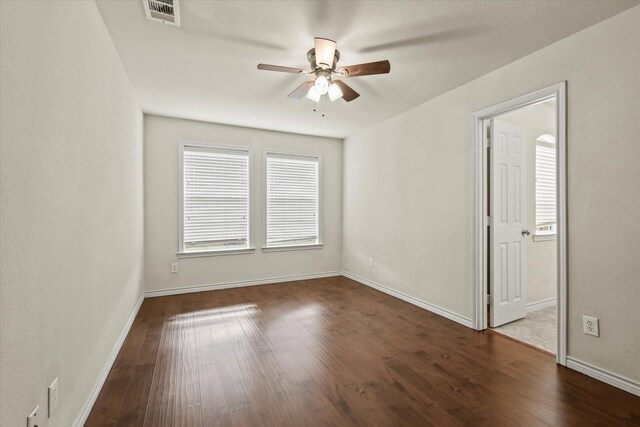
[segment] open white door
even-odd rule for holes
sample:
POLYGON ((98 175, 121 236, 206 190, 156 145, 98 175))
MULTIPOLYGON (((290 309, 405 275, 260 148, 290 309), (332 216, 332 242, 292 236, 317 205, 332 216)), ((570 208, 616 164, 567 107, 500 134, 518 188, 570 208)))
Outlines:
POLYGON ((524 236, 530 233, 526 230, 525 213, 525 181, 526 177, 525 168, 526 141, 524 129, 508 123, 493 119, 490 124, 490 214, 491 218, 490 231, 490 260, 489 287, 492 303, 490 310, 490 326, 495 327, 525 317, 526 305, 524 277, 525 253, 524 236))

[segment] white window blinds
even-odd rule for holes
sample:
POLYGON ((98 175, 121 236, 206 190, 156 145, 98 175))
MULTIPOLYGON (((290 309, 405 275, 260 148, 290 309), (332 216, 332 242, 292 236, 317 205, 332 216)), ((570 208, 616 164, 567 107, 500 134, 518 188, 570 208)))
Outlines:
POLYGON ((292 246, 319 243, 319 157, 312 157, 271 153, 267 153, 266 160, 266 246, 292 246))
POLYGON ((538 138, 536 142, 536 157, 535 170, 536 174, 535 191, 536 225, 536 234, 556 234, 556 155, 555 138, 551 135, 545 134, 538 138))
POLYGON ((196 251, 248 248, 249 244, 249 151, 184 145, 182 150, 183 172, 183 228, 182 251, 196 251))

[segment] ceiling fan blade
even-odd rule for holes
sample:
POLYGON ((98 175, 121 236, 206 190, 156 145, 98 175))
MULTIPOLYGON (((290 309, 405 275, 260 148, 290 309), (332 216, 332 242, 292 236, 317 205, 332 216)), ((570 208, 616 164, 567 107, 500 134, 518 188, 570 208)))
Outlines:
POLYGON ((316 37, 314 40, 314 45, 316 60, 316 64, 322 68, 326 69, 330 69, 333 65, 335 52, 337 43, 332 40, 324 38, 316 37))
POLYGON ((310 89, 314 84, 314 82, 312 81, 306 81, 299 86, 287 96, 294 99, 300 99, 307 95, 310 89))
POLYGON ((345 83, 343 81, 339 80, 335 80, 332 82, 339 86, 341 90, 343 95, 342 98, 347 102, 349 102, 359 97, 359 93, 358 93, 345 83))
POLYGON ((344 67, 340 69, 340 73, 347 77, 354 77, 359 76, 381 74, 385 74, 390 72, 390 62, 386 60, 374 62, 354 65, 344 67))
POLYGON ((297 74, 303 72, 303 69, 298 68, 281 66, 266 64, 258 64, 257 68, 260 70, 273 71, 292 73, 297 74))

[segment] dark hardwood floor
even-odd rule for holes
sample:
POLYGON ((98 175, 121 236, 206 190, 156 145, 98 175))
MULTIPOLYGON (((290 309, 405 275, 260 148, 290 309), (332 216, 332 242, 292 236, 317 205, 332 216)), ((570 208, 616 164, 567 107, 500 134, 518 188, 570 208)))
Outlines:
POLYGON ((477 332, 345 278, 340 277, 146 299, 85 425, 89 426, 393 426, 514 425, 523 426, 552 425, 640 425, 640 398, 555 364, 554 357, 495 334, 477 332))

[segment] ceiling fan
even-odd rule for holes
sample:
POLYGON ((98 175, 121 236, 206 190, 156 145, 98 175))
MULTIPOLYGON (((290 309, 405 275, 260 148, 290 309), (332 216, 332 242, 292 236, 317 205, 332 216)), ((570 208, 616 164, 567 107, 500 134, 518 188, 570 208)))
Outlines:
POLYGON ((313 79, 303 83, 287 96, 298 100, 305 96, 312 101, 319 102, 323 95, 328 94, 330 100, 334 101, 342 97, 345 101, 349 102, 360 96, 359 94, 339 78, 390 73, 390 62, 386 60, 348 66, 337 69, 337 64, 340 58, 340 53, 336 48, 337 44, 335 41, 317 36, 314 40, 314 47, 307 52, 307 58, 310 64, 310 71, 305 71, 300 68, 289 67, 266 64, 258 64, 257 69, 262 70, 284 72, 296 74, 302 73, 313 77, 313 79))

